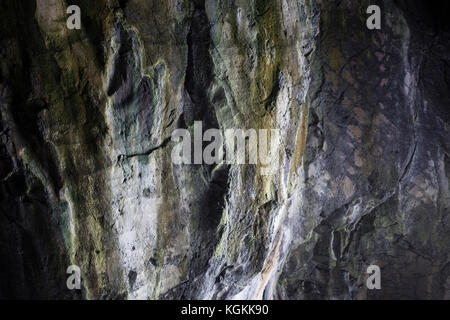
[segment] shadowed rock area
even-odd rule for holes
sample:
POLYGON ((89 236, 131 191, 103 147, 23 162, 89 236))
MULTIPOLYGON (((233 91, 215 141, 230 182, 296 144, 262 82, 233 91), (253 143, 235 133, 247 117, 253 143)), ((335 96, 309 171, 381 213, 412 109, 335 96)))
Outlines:
POLYGON ((260 0, 72 0, 81 10, 81 30, 67 28, 67 2, 60 0, 0 0, 0 299, 440 299, 450 299, 450 25, 447 16, 450 6, 446 1, 260 0), (171 138, 175 129, 186 129, 194 138, 196 122, 202 121, 202 133, 209 129, 280 130, 268 155, 256 164, 175 164, 171 155, 176 144, 171 138), (381 10, 381 30, 366 28, 367 6, 377 4, 381 10), (81 271, 81 290, 67 289, 68 266, 77 264, 81 271), (367 289, 368 266, 377 264, 381 271, 381 290, 367 289))

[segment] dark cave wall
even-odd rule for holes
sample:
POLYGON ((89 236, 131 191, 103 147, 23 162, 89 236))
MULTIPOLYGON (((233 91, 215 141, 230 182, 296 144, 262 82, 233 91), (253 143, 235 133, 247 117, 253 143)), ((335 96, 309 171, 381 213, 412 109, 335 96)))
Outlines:
POLYGON ((387 1, 380 4, 383 15, 382 31, 369 32, 360 28, 363 16, 354 14, 364 10, 366 3, 352 5, 348 2, 341 2, 330 11, 321 10, 321 29, 326 30, 318 40, 317 54, 312 73, 316 76, 308 94, 314 98, 310 108, 308 136, 305 155, 306 197, 302 205, 306 215, 310 215, 319 202, 320 218, 310 239, 293 248, 280 275, 278 293, 278 298, 311 299, 333 298, 342 299, 448 299, 448 191, 448 88, 448 75, 445 71, 448 67, 448 26, 440 19, 435 19, 438 8, 420 2, 395 4, 387 1), (366 267, 372 264, 381 266, 382 290, 369 290, 365 287, 366 267), (320 183, 325 173, 328 186, 322 195, 316 193, 314 186, 320 183), (343 183, 342 193, 333 196, 333 181, 343 183))
POLYGON ((121 299, 250 299, 449 299, 449 261, 450 93, 448 3, 421 1, 199 0, 155 1, 71 1, 82 10, 82 30, 66 29, 66 4, 60 0, 0 1, 0 135, 0 298, 121 299), (279 165, 269 164, 268 175, 262 175, 263 165, 173 165, 171 133, 175 128, 186 128, 193 134, 194 121, 203 121, 203 131, 209 128, 280 128, 279 165), (66 290, 66 268, 73 263, 81 267, 83 290, 66 290), (365 9, 371 4, 381 5, 382 30, 367 30, 365 9), (372 264, 381 266, 382 290, 368 290, 365 285, 367 267, 372 264))

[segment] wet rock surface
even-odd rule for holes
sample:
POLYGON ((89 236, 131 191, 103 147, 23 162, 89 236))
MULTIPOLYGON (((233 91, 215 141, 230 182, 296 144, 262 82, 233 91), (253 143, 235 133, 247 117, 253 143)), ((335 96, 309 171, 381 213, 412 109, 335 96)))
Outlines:
POLYGON ((82 30, 69 30, 66 26, 66 6, 62 0, 0 1, 0 121, 0 298, 134 299, 450 299, 450 55, 450 29, 445 19, 449 4, 420 1, 204 0, 149 1, 135 0, 71 1, 82 9, 82 30), (240 165, 228 163, 177 165, 172 162, 172 132, 183 127, 193 135, 196 121, 202 121, 202 129, 278 129, 280 133, 266 163, 240 165), (381 30, 366 29, 367 7, 373 3, 381 6, 381 30), (67 290, 67 266, 78 265, 82 273, 82 290, 67 290), (371 265, 381 266, 381 290, 367 290, 367 269, 371 265))

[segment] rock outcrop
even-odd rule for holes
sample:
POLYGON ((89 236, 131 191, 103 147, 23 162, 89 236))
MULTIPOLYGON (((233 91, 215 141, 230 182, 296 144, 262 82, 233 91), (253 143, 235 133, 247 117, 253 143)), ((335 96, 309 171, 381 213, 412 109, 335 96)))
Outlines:
POLYGON ((0 117, 0 298, 128 299, 450 299, 450 30, 445 13, 450 4, 421 1, 208 0, 80 0, 69 3, 62 0, 0 1, 0 117), (206 129, 279 130, 279 135, 268 134, 275 142, 264 164, 175 164, 172 158, 174 129, 187 129, 192 135, 197 121, 206 129), (66 8, 71 3, 81 8, 82 30, 66 28, 66 8), (370 291, 366 286, 367 266, 378 265, 381 269, 382 289, 370 291), (66 268, 72 264, 81 267, 82 290, 68 290, 66 268), (373 3, 381 7, 381 30, 368 30, 366 8, 373 3))

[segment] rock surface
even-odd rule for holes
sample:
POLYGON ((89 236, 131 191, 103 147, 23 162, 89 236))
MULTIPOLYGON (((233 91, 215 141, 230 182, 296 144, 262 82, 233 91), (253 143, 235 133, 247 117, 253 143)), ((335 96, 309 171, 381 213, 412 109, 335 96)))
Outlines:
POLYGON ((450 299, 450 31, 445 14, 450 4, 421 1, 207 0, 72 0, 82 11, 82 30, 69 30, 66 26, 66 4, 63 0, 1 1, 0 54, 0 298, 134 299, 450 299), (194 133, 194 121, 202 121, 204 131, 211 128, 280 129, 269 158, 280 160, 254 165, 207 164, 175 165, 172 160, 172 132, 179 127, 194 133), (382 30, 366 29, 367 7, 371 4, 379 4, 382 14, 382 30), (67 266, 78 265, 82 272, 82 291, 66 289, 67 266), (381 267, 382 290, 368 290, 366 284, 368 265, 381 267))

